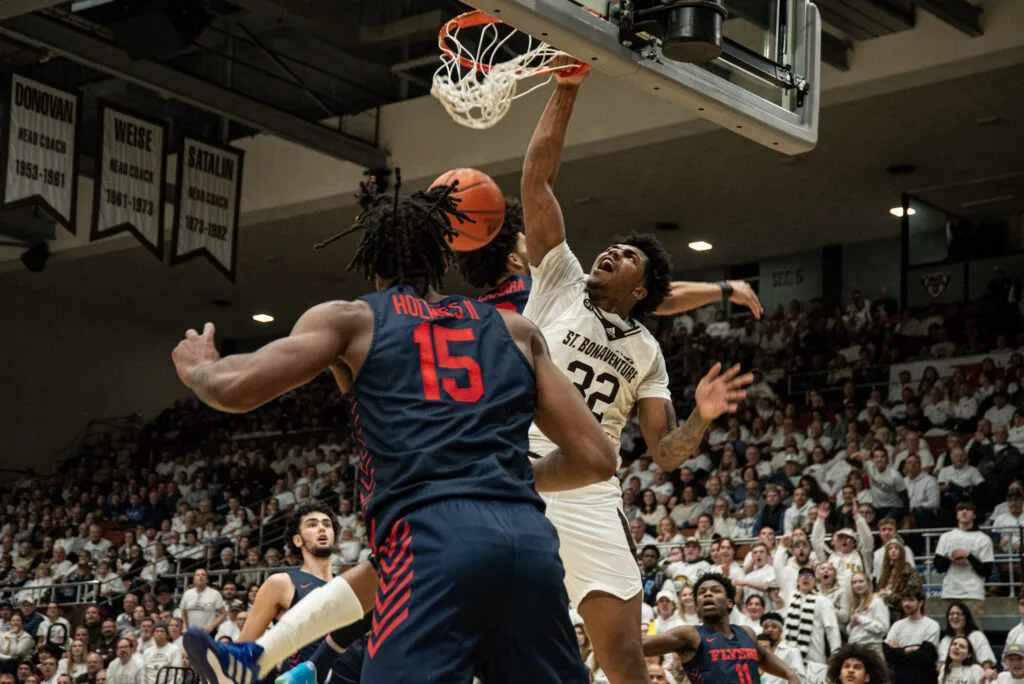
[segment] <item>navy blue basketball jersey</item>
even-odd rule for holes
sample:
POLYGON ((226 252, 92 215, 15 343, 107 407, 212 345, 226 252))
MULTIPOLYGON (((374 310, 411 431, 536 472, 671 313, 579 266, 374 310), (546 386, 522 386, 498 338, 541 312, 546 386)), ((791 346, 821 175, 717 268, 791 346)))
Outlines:
POLYGON ((536 400, 536 385, 532 366, 517 346, 497 309, 463 296, 449 296, 434 304, 418 297, 411 286, 394 287, 360 298, 368 303, 374 314, 373 342, 351 390, 354 436, 361 455, 360 483, 363 514, 374 551, 386 539, 393 525, 411 511, 437 501, 456 498, 531 503, 543 511, 543 503, 534 488, 534 475, 528 459, 528 435, 536 400))
POLYGON ((728 639, 724 634, 706 629, 702 624, 696 627, 701 639, 701 643, 694 656, 682 666, 692 684, 758 684, 760 680, 758 665, 759 660, 756 641, 742 626, 730 625, 733 635, 733 639, 728 639))
MULTIPOLYGON (((298 569, 285 570, 295 589, 290 608, 294 606, 314 589, 325 584, 324 580, 298 569)), ((284 672, 309 659, 323 640, 318 639, 303 647, 279 665, 280 672, 284 672)))
POLYGON ((490 291, 480 296, 479 301, 488 303, 499 309, 510 310, 522 314, 529 296, 532 284, 531 276, 512 275, 490 291))

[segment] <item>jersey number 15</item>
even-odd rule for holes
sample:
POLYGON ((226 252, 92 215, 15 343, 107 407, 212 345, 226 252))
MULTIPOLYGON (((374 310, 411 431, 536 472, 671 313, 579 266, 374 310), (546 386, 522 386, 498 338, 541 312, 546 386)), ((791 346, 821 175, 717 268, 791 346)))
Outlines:
POLYGON ((413 338, 419 348, 421 371, 423 380, 425 400, 441 401, 441 389, 456 402, 467 403, 475 403, 483 396, 484 390, 480 365, 470 356, 451 356, 448 346, 449 342, 471 342, 475 340, 475 333, 471 328, 453 329, 440 327, 424 322, 415 328, 413 338), (438 378, 438 368, 449 370, 465 370, 468 376, 468 386, 460 386, 453 377, 438 378))

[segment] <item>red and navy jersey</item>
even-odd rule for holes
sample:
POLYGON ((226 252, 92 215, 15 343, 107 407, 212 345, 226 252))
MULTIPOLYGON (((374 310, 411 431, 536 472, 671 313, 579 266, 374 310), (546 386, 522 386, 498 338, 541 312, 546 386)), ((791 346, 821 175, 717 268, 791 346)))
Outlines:
MULTIPOLYGON (((299 569, 285 570, 295 589, 290 608, 293 607, 312 590, 325 584, 324 580, 299 569)), ((280 664, 279 670, 284 673, 299 664, 310 659, 322 641, 322 637, 304 646, 280 664)))
POLYGON ((479 301, 488 303, 499 309, 510 310, 522 314, 529 296, 532 284, 531 276, 512 275, 490 291, 480 296, 479 301))
POLYGON ((736 625, 729 625, 734 637, 729 640, 724 634, 706 629, 702 624, 696 627, 701 639, 700 645, 692 658, 683 665, 685 671, 692 684, 756 684, 760 682, 757 645, 753 637, 743 627, 736 625))
POLYGON ((418 297, 411 286, 397 286, 360 298, 371 306, 374 317, 373 341, 351 391, 354 436, 361 455, 360 484, 363 513, 374 550, 386 539, 392 526, 410 511, 440 500, 459 498, 532 503, 543 511, 543 503, 535 490, 533 472, 528 459, 528 435, 536 400, 536 385, 532 366, 517 346, 497 309, 463 296, 449 296, 434 304, 418 297))

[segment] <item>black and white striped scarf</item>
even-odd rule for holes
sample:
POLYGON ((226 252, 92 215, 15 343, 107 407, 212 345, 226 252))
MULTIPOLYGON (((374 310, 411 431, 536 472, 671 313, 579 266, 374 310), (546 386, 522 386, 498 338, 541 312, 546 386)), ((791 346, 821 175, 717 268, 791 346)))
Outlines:
POLYGON ((784 627, 784 635, 785 641, 799 650, 805 662, 807 658, 810 644, 815 626, 815 613, 817 593, 806 594, 796 593, 790 600, 786 615, 784 627))

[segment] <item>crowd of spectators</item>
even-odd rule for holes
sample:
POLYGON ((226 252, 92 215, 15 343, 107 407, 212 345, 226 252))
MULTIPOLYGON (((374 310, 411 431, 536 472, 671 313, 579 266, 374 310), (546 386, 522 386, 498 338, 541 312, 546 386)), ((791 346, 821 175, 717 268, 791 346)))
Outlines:
MULTIPOLYGON (((977 533, 974 518, 1013 528, 1024 522, 1024 485, 1006 486, 1024 475, 1024 356, 1016 352, 1021 311, 996 289, 975 305, 907 314, 884 289, 873 302, 856 292, 847 307, 828 313, 820 300, 796 302, 759 322, 708 308, 656 323, 681 416, 691 402, 695 380, 717 359, 757 370, 743 409, 712 426, 700 451, 671 474, 653 467, 635 422, 623 433, 623 502, 643 579, 646 629, 654 633, 697 620, 691 583, 711 567, 729 577, 738 589, 736 622, 752 626, 812 684, 823 676, 824 658, 845 639, 884 648, 893 669, 920 662, 919 646, 934 635, 923 613, 925 583, 914 558, 923 552, 910 527, 952 527, 933 565, 944 577, 943 596, 959 599, 965 626, 935 641, 936 663, 965 668, 957 635, 962 632, 987 678, 1000 666, 982 648, 984 580, 1000 576, 992 551, 1019 550, 1020 532, 977 533), (980 353, 993 358, 948 374, 929 367, 921 377, 890 377, 890 364, 980 353)), ((326 376, 248 415, 223 414, 192 400, 179 401, 138 432, 93 443, 52 477, 26 476, 2 495, 0 525, 0 684, 97 684, 155 684, 158 668, 187 666, 179 641, 187 625, 203 626, 225 639, 238 637, 257 588, 270 569, 302 562, 285 541, 290 513, 300 500, 314 495, 338 509, 339 533, 336 572, 367 556, 362 518, 354 507, 356 452, 347 438, 345 402, 326 376)), ((668 681, 680 681, 678 663, 665 662, 668 681)), ((585 628, 578 626, 582 652, 589 656, 585 628)), ((589 658, 597 682, 601 668, 589 658)))
MULTIPOLYGON (((302 560, 286 538, 295 504, 309 497, 320 498, 337 510, 339 538, 332 565, 337 573, 367 557, 365 526, 353 506, 355 451, 347 437, 343 400, 325 377, 245 417, 221 414, 193 400, 177 402, 131 438, 124 435, 95 442, 51 477, 37 477, 31 471, 3 494, 0 509, 0 673, 13 675, 19 684, 97 684, 155 684, 160 667, 187 667, 180 636, 188 626, 202 626, 223 639, 237 639, 260 584, 273 569, 297 566, 302 560)), ((181 682, 182 671, 173 671, 166 684, 181 682)))
MULTIPOLYGON (((750 626, 810 684, 824 680, 827 657, 845 641, 869 645, 886 658, 898 681, 935 681, 937 669, 966 667, 971 676, 950 680, 968 684, 994 679, 1000 667, 983 632, 985 596, 1007 591, 1006 567, 994 562, 997 552, 1018 552, 1024 516, 1024 359, 1020 307, 1003 283, 995 280, 985 297, 972 304, 901 313, 884 288, 873 302, 855 291, 846 307, 829 312, 820 300, 792 303, 759 321, 705 309, 663 323, 659 331, 680 416, 687 416, 695 382, 716 361, 756 369, 746 405, 712 425, 699 451, 674 472, 663 472, 652 462, 634 418, 622 438, 622 497, 643 578, 645 627, 651 634, 698 621, 692 585, 705 571, 726 575, 738 589, 733 623, 750 626), (954 600, 945 632, 925 614, 925 584, 942 581, 931 595, 954 600), (915 529, 938 529, 927 559, 924 538, 915 529), (966 636, 969 648, 948 648, 958 635, 966 636), (978 523, 996 526, 994 531, 978 531, 978 523)), ((677 658, 662 663, 669 681, 683 681, 677 658)), ((587 637, 579 624, 581 648, 587 637)))

